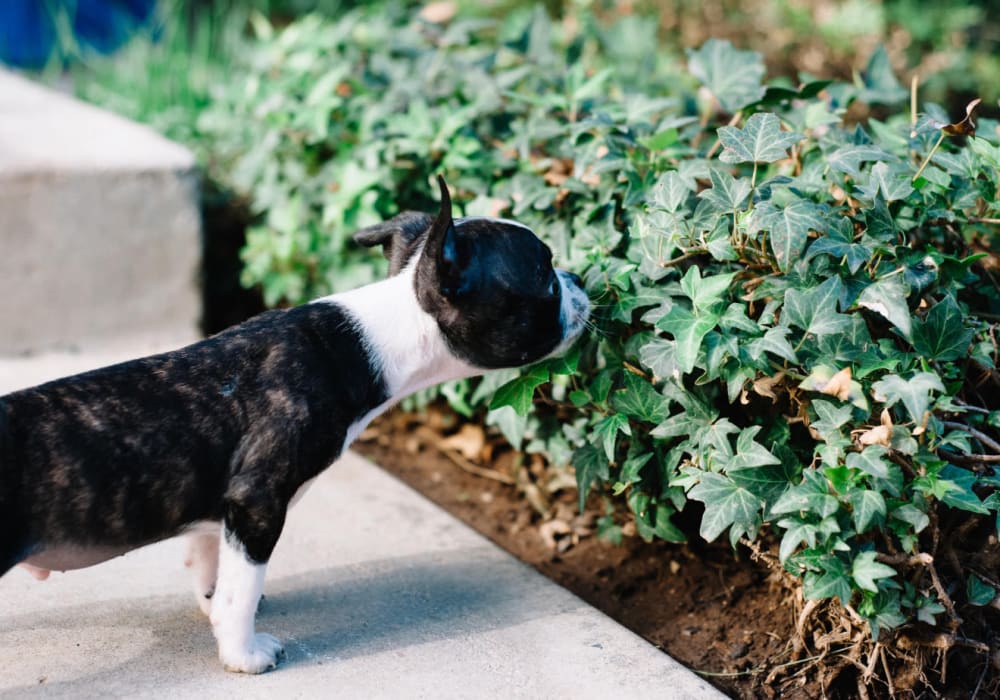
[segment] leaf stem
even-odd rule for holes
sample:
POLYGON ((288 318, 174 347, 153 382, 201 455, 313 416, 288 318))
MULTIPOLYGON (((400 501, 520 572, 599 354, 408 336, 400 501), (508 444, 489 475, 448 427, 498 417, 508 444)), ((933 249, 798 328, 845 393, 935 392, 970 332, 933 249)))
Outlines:
POLYGON ((911 183, 916 181, 920 176, 933 156, 941 145, 946 135, 944 131, 942 130, 937 141, 923 161, 915 174, 911 179, 911 183))

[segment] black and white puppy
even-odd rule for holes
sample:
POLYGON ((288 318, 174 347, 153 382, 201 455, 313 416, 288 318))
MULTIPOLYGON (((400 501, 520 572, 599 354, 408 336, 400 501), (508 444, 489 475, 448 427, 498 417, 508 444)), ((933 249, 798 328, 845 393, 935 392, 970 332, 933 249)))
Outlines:
POLYGON ((41 579, 51 571, 82 568, 176 534, 188 533, 198 604, 209 615, 225 669, 256 674, 274 667, 283 650, 280 642, 269 634, 255 633, 254 620, 268 560, 278 540, 290 501, 353 441, 370 420, 406 395, 443 381, 528 363, 565 349, 582 331, 590 309, 578 277, 552 267, 550 250, 526 227, 512 221, 488 218, 452 219, 448 189, 439 177, 442 201, 438 216, 408 212, 354 236, 364 246, 384 245, 392 275, 383 281, 286 310, 269 311, 213 337, 181 349, 87 372, 0 397, 0 576, 19 563, 41 579))

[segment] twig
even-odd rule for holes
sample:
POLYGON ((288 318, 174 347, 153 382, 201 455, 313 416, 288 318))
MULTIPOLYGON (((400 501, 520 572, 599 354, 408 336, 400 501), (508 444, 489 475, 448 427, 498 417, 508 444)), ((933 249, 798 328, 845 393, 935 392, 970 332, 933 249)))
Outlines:
POLYGON ((879 655, 886 679, 889 694, 891 698, 895 698, 895 691, 891 673, 885 657, 885 651, 883 646, 879 645, 879 655))
POLYGON ((976 464, 1000 462, 1000 455, 984 455, 974 454, 964 455, 943 449, 938 449, 942 456, 951 461, 961 464, 976 464))
POLYGON ((478 476, 494 480, 509 485, 515 485, 514 479, 507 475, 499 471, 478 466, 469 461, 457 453, 444 448, 438 447, 439 451, 453 462, 457 466, 465 471, 478 476))
POLYGON ((974 437, 980 442, 991 449, 996 453, 1000 453, 1000 444, 984 433, 960 422, 950 421, 942 421, 942 425, 949 428, 960 430, 967 432, 974 437))

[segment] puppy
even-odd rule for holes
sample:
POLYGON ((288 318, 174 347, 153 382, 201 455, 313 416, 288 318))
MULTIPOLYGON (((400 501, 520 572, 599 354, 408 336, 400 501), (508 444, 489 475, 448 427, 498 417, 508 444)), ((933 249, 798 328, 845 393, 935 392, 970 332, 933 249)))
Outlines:
POLYGON ((0 397, 0 576, 19 563, 41 580, 51 571, 83 568, 179 533, 190 534, 189 559, 199 606, 209 615, 223 666, 230 671, 259 673, 275 667, 284 649, 274 636, 255 632, 254 620, 268 561, 280 535, 290 501, 346 448, 373 418, 407 395, 443 381, 477 375, 488 369, 523 365, 566 349, 581 333, 590 310, 579 277, 552 267, 550 250, 526 227, 509 220, 485 218, 452 219, 449 192, 440 177, 441 207, 437 216, 408 212, 356 234, 355 240, 366 246, 383 245, 392 276, 383 281, 286 310, 272 310, 213 337, 181 349, 87 372, 0 397))

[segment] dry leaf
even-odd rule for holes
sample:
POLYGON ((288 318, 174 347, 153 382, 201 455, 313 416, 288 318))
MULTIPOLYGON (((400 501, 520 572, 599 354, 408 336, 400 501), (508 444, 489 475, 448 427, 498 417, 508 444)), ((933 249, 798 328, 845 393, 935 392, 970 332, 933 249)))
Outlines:
POLYGON ((436 24, 444 24, 451 20, 457 12, 457 3, 449 1, 441 1, 437 2, 431 2, 424 6, 420 12, 419 17, 428 22, 436 24))
POLYGON ((563 520, 555 519, 546 522, 538 527, 539 534, 548 548, 555 550, 557 548, 559 536, 565 536, 572 532, 570 525, 563 520))
POLYGON ((773 391, 773 388, 781 383, 785 376, 784 371, 780 371, 772 377, 761 377, 753 382, 753 388, 756 393, 771 399, 773 403, 777 401, 777 397, 773 391))
POLYGON ((942 131, 949 135, 953 135, 975 136, 976 130, 976 124, 973 118, 974 111, 982 101, 978 98, 968 103, 966 107, 966 117, 959 122, 952 124, 948 124, 941 127, 942 131))
POLYGON ((851 388, 852 372, 849 366, 835 373, 826 384, 817 388, 821 393, 832 396, 845 401, 849 400, 851 395, 851 388))
POLYGON ((469 460, 476 460, 480 458, 486 443, 486 437, 483 428, 476 424, 465 423, 458 432, 438 442, 440 448, 454 450, 469 460))
POLYGON ((891 428, 883 425, 879 425, 863 433, 859 436, 859 443, 864 446, 871 445, 882 445, 888 447, 891 433, 891 428))

